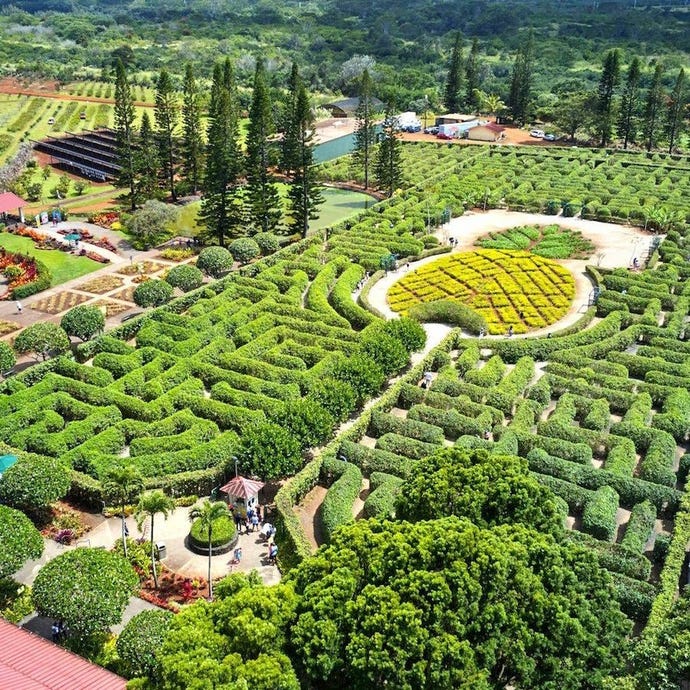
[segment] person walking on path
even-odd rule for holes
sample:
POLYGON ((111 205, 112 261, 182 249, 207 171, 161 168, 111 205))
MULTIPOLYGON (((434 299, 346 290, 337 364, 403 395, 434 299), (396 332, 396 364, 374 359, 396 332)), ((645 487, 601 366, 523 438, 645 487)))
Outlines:
POLYGON ((17 301, 16 304, 17 313, 20 314, 22 313, 23 309, 22 305, 20 301, 17 301))

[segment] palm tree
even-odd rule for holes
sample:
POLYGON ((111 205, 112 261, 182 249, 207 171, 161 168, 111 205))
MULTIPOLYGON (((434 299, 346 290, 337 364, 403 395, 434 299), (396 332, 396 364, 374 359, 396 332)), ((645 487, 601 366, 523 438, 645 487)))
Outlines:
POLYGON ((161 490, 160 489, 146 492, 140 497, 135 516, 139 530, 146 518, 150 516, 150 544, 152 565, 154 582, 154 588, 158 590, 158 579, 155 558, 154 531, 154 518, 157 513, 162 513, 165 520, 175 507, 174 501, 161 490))
POLYGON ((474 91, 480 104, 480 113, 483 112, 489 115, 494 115, 495 116, 506 109, 506 105, 502 99, 497 94, 488 94, 479 90, 474 91))
POLYGON ((137 499, 144 487, 143 477, 137 468, 129 464, 128 466, 112 468, 106 475, 103 485, 103 490, 107 499, 112 501, 117 504, 121 512, 121 517, 122 539, 125 559, 128 557, 126 535, 125 512, 126 506, 137 499))
POLYGON ((212 556, 212 535, 214 522, 220 518, 229 515, 228 505, 222 501, 212 502, 207 499, 202 504, 192 508, 189 515, 191 520, 199 520, 202 527, 202 533, 207 531, 208 537, 208 579, 209 601, 213 600, 213 591, 211 574, 212 556))

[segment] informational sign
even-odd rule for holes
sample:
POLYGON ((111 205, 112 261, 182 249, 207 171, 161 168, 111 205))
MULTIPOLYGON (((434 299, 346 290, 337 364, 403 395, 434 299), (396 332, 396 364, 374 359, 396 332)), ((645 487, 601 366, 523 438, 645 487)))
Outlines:
POLYGON ((41 213, 41 224, 46 224, 49 222, 49 218, 48 213, 44 211, 44 212, 41 213))
POLYGON ((37 214, 35 217, 36 227, 39 227, 41 224, 41 218, 40 214, 37 214))

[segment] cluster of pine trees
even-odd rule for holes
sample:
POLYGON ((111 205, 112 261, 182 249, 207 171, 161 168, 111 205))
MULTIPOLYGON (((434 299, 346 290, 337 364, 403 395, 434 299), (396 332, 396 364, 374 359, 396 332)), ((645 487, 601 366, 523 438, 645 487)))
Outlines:
POLYGON ((317 218, 322 198, 317 181, 313 154, 314 118, 309 95, 296 65, 292 69, 287 91, 283 122, 275 123, 264 61, 257 59, 245 146, 240 140, 240 109, 232 62, 227 59, 214 67, 204 138, 202 121, 204 110, 200 89, 191 64, 185 68, 181 104, 169 72, 162 70, 157 79, 153 124, 147 111, 142 115, 140 126, 136 129, 134 104, 126 70, 122 62, 117 61, 115 77, 115 124, 120 172, 119 185, 127 188, 132 211, 146 200, 164 195, 175 202, 181 189, 188 193, 202 192, 201 219, 205 225, 203 239, 224 246, 228 239, 259 232, 297 232, 306 237, 310 220, 317 218), (277 185, 277 170, 288 185, 288 204, 281 200, 277 185), (279 123, 283 136, 276 137, 279 123))

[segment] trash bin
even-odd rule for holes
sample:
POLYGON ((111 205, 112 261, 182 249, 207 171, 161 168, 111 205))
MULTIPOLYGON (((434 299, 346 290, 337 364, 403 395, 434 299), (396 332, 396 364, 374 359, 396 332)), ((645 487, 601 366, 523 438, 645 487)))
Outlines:
POLYGON ((155 546, 156 546, 157 557, 159 561, 166 558, 167 552, 166 544, 163 542, 156 542, 155 546))

